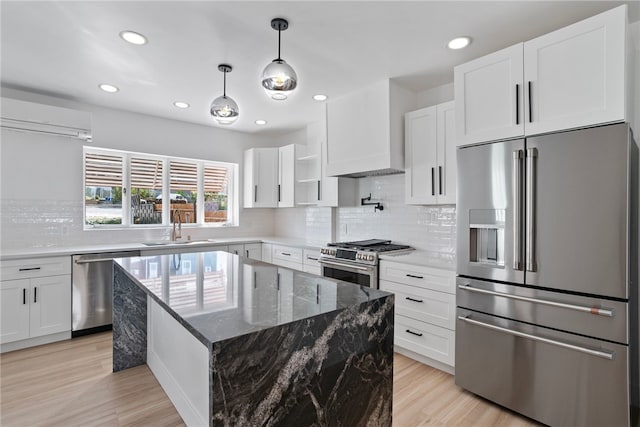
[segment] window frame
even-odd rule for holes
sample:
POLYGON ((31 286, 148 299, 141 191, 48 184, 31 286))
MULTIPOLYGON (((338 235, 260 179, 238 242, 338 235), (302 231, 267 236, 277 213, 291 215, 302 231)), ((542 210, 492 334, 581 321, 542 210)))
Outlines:
POLYGON ((183 163, 195 164, 197 170, 196 223, 184 223, 181 227, 194 228, 205 228, 234 227, 239 226, 239 188, 238 181, 239 165, 235 163, 201 159, 196 159, 153 154, 87 146, 83 146, 82 188, 83 194, 83 230, 145 229, 162 228, 170 227, 170 194, 171 190, 170 165, 172 161, 183 163), (86 160, 87 154, 100 154, 122 157, 122 224, 87 224, 86 211, 86 160), (158 224, 133 224, 131 220, 132 209, 131 204, 131 157, 149 160, 162 160, 162 222, 158 224), (205 222, 204 192, 205 184, 205 176, 204 172, 206 167, 223 168, 227 170, 227 218, 225 222, 205 222))

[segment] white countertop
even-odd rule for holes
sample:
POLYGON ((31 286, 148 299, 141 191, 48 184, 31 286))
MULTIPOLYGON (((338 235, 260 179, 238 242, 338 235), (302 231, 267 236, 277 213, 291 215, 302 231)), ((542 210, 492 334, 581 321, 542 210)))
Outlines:
POLYGON ((380 254, 379 258, 382 261, 387 260, 406 264, 422 266, 455 271, 456 267, 455 262, 450 262, 447 260, 443 259, 432 252, 422 251, 412 251, 412 252, 400 254, 380 254))
POLYGON ((325 246, 326 242, 313 241, 302 239, 268 236, 270 237, 263 237, 216 238, 205 240, 195 240, 187 244, 183 243, 155 245, 146 245, 142 242, 134 243, 116 243, 93 245, 72 246, 58 247, 24 248, 13 250, 3 250, 0 256, 0 260, 8 260, 26 258, 65 256, 81 254, 110 252, 131 251, 175 249, 183 249, 189 247, 216 246, 234 244, 263 243, 286 245, 312 249, 318 249, 325 246))

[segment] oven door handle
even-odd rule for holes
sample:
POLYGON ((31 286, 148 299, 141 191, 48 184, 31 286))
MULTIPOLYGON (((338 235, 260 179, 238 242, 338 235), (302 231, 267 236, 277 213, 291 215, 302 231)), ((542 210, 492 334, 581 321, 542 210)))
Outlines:
POLYGON ((458 320, 482 327, 492 330, 532 340, 541 342, 576 351, 603 358, 609 360, 613 360, 614 356, 614 353, 606 350, 596 350, 576 345, 550 339, 498 326, 478 321, 465 316, 457 316, 458 320))
POLYGON ((352 269, 362 271, 370 271, 374 269, 375 268, 374 266, 368 267, 364 267, 351 264, 347 264, 338 262, 334 262, 326 260, 321 259, 318 261, 322 264, 325 264, 340 267, 347 269, 352 269))

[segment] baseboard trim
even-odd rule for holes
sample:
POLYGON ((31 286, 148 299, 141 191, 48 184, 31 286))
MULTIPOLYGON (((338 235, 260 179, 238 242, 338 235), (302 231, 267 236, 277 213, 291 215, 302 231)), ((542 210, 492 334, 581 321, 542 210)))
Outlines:
POLYGON ((424 356, 412 351, 398 346, 394 346, 394 351, 405 356, 424 364, 428 365, 432 367, 450 374, 455 376, 455 369, 454 367, 435 360, 431 358, 424 356))
POLYGON ((0 353, 3 353, 22 349, 37 346, 51 343, 64 340, 71 339, 71 331, 62 332, 28 339, 1 344, 0 345, 0 353))

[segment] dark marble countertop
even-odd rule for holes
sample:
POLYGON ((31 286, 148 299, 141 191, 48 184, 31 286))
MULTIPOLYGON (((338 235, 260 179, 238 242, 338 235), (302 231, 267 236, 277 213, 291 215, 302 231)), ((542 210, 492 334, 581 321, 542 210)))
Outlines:
POLYGON ((128 276, 204 344, 208 347, 213 343, 353 306, 391 295, 386 292, 273 265, 220 251, 124 258, 116 260, 128 276))

